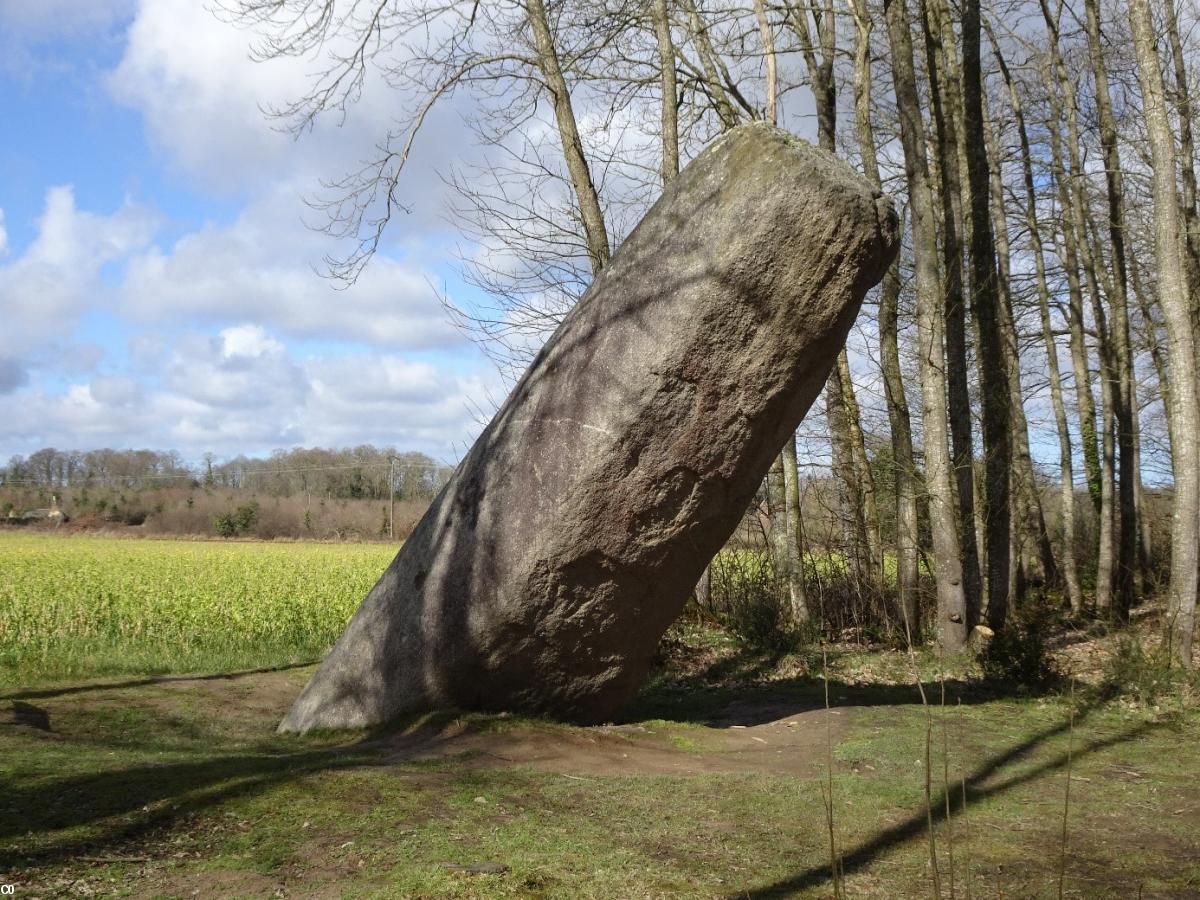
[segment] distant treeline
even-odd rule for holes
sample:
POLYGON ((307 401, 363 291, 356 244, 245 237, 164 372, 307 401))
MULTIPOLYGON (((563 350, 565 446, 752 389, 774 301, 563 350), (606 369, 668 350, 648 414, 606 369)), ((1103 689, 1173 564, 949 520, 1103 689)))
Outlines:
POLYGON ((219 462, 211 453, 191 465, 176 451, 98 449, 86 451, 44 448, 26 457, 14 456, 0 471, 0 488, 13 490, 32 489, 38 493, 53 489, 106 488, 132 492, 176 487, 233 489, 273 497, 367 500, 388 499, 394 487, 397 500, 430 500, 445 483, 453 469, 421 453, 365 445, 342 449, 302 448, 276 451, 266 458, 237 457, 219 462))

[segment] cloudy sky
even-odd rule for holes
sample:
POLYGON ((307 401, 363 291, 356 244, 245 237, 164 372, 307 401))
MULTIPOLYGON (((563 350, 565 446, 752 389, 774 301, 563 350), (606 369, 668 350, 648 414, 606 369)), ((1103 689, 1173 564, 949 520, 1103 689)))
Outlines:
POLYGON ((193 460, 207 450, 225 456, 299 445, 391 444, 454 461, 478 431, 480 415, 504 389, 492 367, 450 324, 436 297, 440 290, 459 301, 469 292, 454 275, 454 235, 444 220, 442 186, 432 166, 466 149, 467 132, 451 109, 434 117, 409 166, 404 197, 412 212, 394 221, 383 250, 353 287, 340 291, 316 272, 324 255, 337 250, 330 238, 305 226, 316 218, 304 203, 326 178, 342 175, 371 150, 373 124, 386 119, 388 97, 370 90, 344 126, 326 122, 299 142, 276 131, 260 109, 295 97, 304 84, 304 61, 253 62, 247 57, 250 35, 216 19, 202 3, 160 0, 0 0, 0 107, 6 126, 0 150, 0 383, 0 460, 46 446, 85 449, 103 446, 177 449, 193 460))

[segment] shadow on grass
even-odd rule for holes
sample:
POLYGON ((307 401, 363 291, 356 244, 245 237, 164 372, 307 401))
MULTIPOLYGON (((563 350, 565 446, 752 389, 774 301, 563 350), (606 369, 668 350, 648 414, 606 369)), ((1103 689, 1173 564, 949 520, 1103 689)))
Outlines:
POLYGON ((209 674, 155 675, 121 681, 104 681, 79 685, 15 691, 10 693, 0 693, 0 701, 13 700, 48 699, 93 692, 131 688, 178 682, 226 681, 254 675, 294 670, 314 665, 318 660, 259 668, 209 674))
MULTIPOLYGON (((753 726, 825 707, 825 681, 818 675, 800 675, 788 678, 772 677, 785 655, 746 648, 703 669, 683 676, 655 673, 620 717, 627 722, 654 719, 700 724, 712 727, 753 726)), ((840 682, 834 675, 829 682, 830 707, 921 705, 921 694, 914 680, 901 684, 840 682)), ((1004 699, 1038 696, 1019 686, 945 677, 946 703, 972 705, 1004 699)), ((943 682, 931 680, 922 683, 928 697, 939 697, 943 682)), ((819 669, 820 655, 815 656, 816 663, 808 667, 810 671, 819 669)), ((830 653, 830 663, 836 662, 838 654, 830 653)), ((1050 685, 1045 692, 1052 693, 1058 686, 1050 685)))
MULTIPOLYGON (((0 871, 37 870, 89 854, 98 856, 139 844, 229 800, 253 796, 277 786, 321 772, 390 766, 390 758, 381 751, 389 737, 414 727, 435 728, 451 712, 403 720, 333 747, 297 748, 294 744, 162 764, 146 763, 63 777, 48 777, 0 782, 0 871)), ((652 684, 638 697, 627 718, 664 718, 701 722, 718 727, 766 721, 799 711, 824 707, 824 684, 819 678, 803 677, 763 685, 727 684, 711 686, 702 674, 675 682, 652 684)), ((1068 729, 1066 720, 989 759, 967 778, 968 804, 990 797, 1064 766, 1065 754, 997 784, 984 783, 1006 766, 1068 729)), ((830 681, 831 702, 837 707, 915 705, 921 701, 913 685, 858 685, 830 681)), ((921 834, 926 826, 923 809, 907 821, 886 830, 845 855, 845 870, 859 870, 895 847, 921 834)), ((825 882, 829 877, 828 869, 820 866, 738 896, 775 896, 825 882)), ((1134 739, 1156 727, 1147 725, 1077 750, 1077 757, 1134 739)), ((970 703, 994 697, 967 683, 947 682, 949 692, 970 703)), ((248 672, 198 677, 191 680, 235 678, 248 672)), ((129 682, 128 687, 162 682, 156 678, 129 682)), ((956 791, 950 805, 957 811, 962 803, 956 791)), ((945 798, 938 798, 934 808, 943 810, 945 798)), ((94 689, 114 689, 111 682, 94 689)), ((33 691, 20 696, 43 696, 33 691)))
MULTIPOLYGON (((57 778, 0 779, 0 872, 34 871, 87 855, 101 857, 136 845, 224 802, 255 795, 279 785, 322 772, 393 767, 396 758, 388 752, 398 734, 422 736, 435 733, 467 714, 450 710, 409 715, 389 725, 356 734, 346 733, 347 741, 334 746, 293 750, 295 739, 286 738, 275 748, 166 763, 147 763, 57 778)), ((482 729, 507 727, 508 719, 482 717, 475 725, 482 729)), ((312 732, 315 740, 338 734, 312 732)))
POLYGON ((9 845, 0 855, 0 871, 42 868, 88 853, 101 854, 113 848, 140 841, 225 801, 256 794, 271 787, 318 772, 384 765, 381 755, 364 744, 291 752, 230 754, 196 761, 139 765, 55 779, 39 779, 32 784, 0 783, 5 803, 0 808, 0 841, 9 845), (57 831, 87 829, 84 833, 64 835, 62 840, 43 843, 38 839, 57 831), (24 849, 13 845, 21 836, 30 841, 24 849))
MULTIPOLYGON (((1076 761, 1092 754, 1133 741, 1168 726, 1164 723, 1143 723, 1112 736, 1091 741, 1069 753, 1064 752, 1023 772, 994 783, 987 783, 1005 767, 1030 754, 1046 742, 1067 732, 1071 726, 1068 718, 987 759, 965 779, 966 793, 965 803, 968 807, 1065 768, 1072 757, 1076 761)), ((927 811, 921 809, 905 820, 880 832, 844 854, 840 861, 843 874, 861 871, 894 849, 927 833, 927 811)), ((740 890, 729 895, 730 898, 763 898, 787 896, 799 891, 833 882, 828 864, 807 869, 768 885, 740 890)), ((952 816, 963 812, 964 802, 961 786, 950 787, 949 809, 952 816)), ((935 820, 944 821, 947 807, 946 793, 942 791, 930 800, 935 820)), ((1090 704, 1076 716, 1075 725, 1079 726, 1100 704, 1090 704)))

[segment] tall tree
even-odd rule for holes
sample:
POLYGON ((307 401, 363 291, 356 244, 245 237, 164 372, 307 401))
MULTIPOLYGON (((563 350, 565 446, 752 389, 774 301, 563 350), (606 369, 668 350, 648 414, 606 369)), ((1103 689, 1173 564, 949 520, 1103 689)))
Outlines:
POLYGON ((962 177, 966 169, 966 154, 961 140, 962 124, 961 79, 949 10, 942 0, 922 0, 921 7, 930 103, 937 149, 934 157, 941 214, 942 283, 945 293, 945 322, 950 435, 958 502, 956 512, 963 558, 963 574, 969 627, 977 623, 981 615, 984 595, 980 560, 981 508, 977 508, 967 342, 967 305, 964 290, 963 251, 965 188, 962 177))
POLYGON ((994 124, 989 114, 987 124, 987 148, 990 158, 990 180, 998 272, 999 299, 998 308, 1003 352, 1008 379, 1011 432, 1010 482, 1015 513, 1010 531, 1009 579, 1014 595, 1020 597, 1026 577, 1026 557, 1030 555, 1043 581, 1054 582, 1057 578, 1057 568, 1046 527, 1031 454, 1028 423, 1024 410, 1020 368, 1020 352, 1012 302, 1011 256, 1003 179, 1003 161, 994 124))
POLYGON ((1009 385, 1000 320, 1000 301, 990 207, 990 180, 985 135, 981 57, 980 0, 963 0, 962 41, 963 118, 970 203, 969 208, 970 230, 969 254, 972 309, 978 322, 982 429, 985 474, 988 622, 997 631, 1005 622, 1009 600, 1009 552, 1010 508, 1009 483, 1011 446, 1009 385))
POLYGON ((945 651, 958 651, 965 645, 967 636, 966 609, 958 531, 954 518, 955 494, 950 458, 945 374, 944 321, 945 311, 938 271, 938 255, 934 207, 926 153, 926 137, 916 80, 907 0, 885 0, 884 6, 891 54, 893 79, 910 201, 916 282, 918 332, 926 478, 933 540, 935 575, 938 601, 936 625, 939 643, 945 651))
POLYGON ((1083 610, 1083 595, 1079 580, 1075 549, 1076 532, 1075 523, 1074 472, 1071 440, 1063 394, 1057 344, 1051 316, 1051 298, 1046 271, 1046 264, 1038 214, 1038 197, 1036 193, 1031 148, 1020 94, 997 41, 993 39, 993 50, 1007 89, 1018 133, 1026 224, 1033 257, 1041 329, 1048 370, 1051 399, 1059 445, 1059 473, 1062 540, 1059 565, 1073 615, 1080 615, 1083 610))
POLYGON ((660 71, 660 82, 661 98, 660 105, 662 157, 661 175, 664 186, 678 174, 680 166, 679 153, 679 139, 676 65, 674 44, 672 36, 668 0, 654 0, 652 14, 660 71))
MULTIPOLYGON (((916 475, 909 408, 904 389, 898 342, 898 318, 901 286, 898 260, 885 275, 880 293, 879 320, 880 361, 891 434, 893 478, 896 507, 896 547, 898 601, 909 641, 918 641, 920 633, 918 518, 916 475)), ((853 86, 856 129, 863 172, 875 187, 882 188, 872 116, 871 40, 873 19, 866 0, 849 0, 855 25, 853 86)))
POLYGON ((1171 575, 1166 637, 1177 659, 1186 668, 1192 668, 1192 650, 1200 559, 1200 400, 1197 389, 1196 351, 1191 304, 1183 261, 1183 240, 1177 183, 1177 163, 1175 141, 1165 104, 1165 94, 1149 0, 1129 0, 1129 14, 1153 169, 1154 243, 1158 272, 1158 292, 1166 324, 1172 390, 1170 414, 1174 422, 1175 445, 1173 463, 1174 484, 1171 575))
POLYGON ((1124 193, 1123 176, 1101 32, 1099 0, 1084 0, 1089 53, 1095 88, 1101 144, 1105 166, 1112 270, 1112 289, 1109 295, 1113 341, 1113 366, 1116 378, 1113 387, 1119 461, 1119 530, 1113 610, 1119 618, 1126 619, 1133 604, 1138 552, 1137 481, 1141 478, 1134 465, 1135 416, 1132 357, 1129 338, 1124 193))
MULTIPOLYGON (((874 479, 865 444, 847 351, 843 348, 827 383, 826 404, 834 462, 834 477, 839 481, 844 530, 856 577, 862 586, 876 586, 880 583, 882 562, 874 479)), ((836 51, 836 20, 832 0, 823 0, 809 7, 789 3, 787 21, 796 37, 806 65, 817 111, 818 144, 824 149, 836 154, 837 105, 834 66, 836 51)))
POLYGON ((1059 189, 1068 279, 1073 273, 1077 283, 1070 285, 1070 329, 1081 429, 1089 485, 1098 516, 1097 541, 1096 608, 1107 616, 1111 610, 1115 555, 1115 522, 1114 513, 1115 485, 1115 445, 1112 422, 1114 403, 1111 344, 1108 339, 1104 299, 1101 293, 1096 255, 1088 228, 1084 170, 1080 152, 1081 137, 1078 123, 1076 90, 1061 53, 1059 24, 1063 3, 1052 13, 1047 0, 1041 0, 1042 15, 1048 30, 1051 68, 1045 81, 1053 123, 1049 125, 1054 169, 1059 189), (1078 273, 1082 272, 1092 311, 1101 379, 1100 429, 1095 430, 1081 293, 1078 283, 1078 273), (1096 451, 1095 438, 1099 437, 1100 451, 1094 472, 1087 453, 1096 451), (1059 134, 1058 123, 1066 124, 1065 142, 1059 134))

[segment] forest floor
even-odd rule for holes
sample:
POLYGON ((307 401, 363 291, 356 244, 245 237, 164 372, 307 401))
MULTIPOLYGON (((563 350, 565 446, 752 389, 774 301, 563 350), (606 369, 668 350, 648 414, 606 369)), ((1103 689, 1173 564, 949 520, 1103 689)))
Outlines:
POLYGON ((248 897, 833 897, 826 792, 832 787, 832 824, 846 897, 935 897, 928 819, 935 820, 936 887, 942 897, 1057 897, 1106 897, 1200 897, 1200 711, 1187 693, 1158 703, 1106 697, 1097 685, 1116 638, 1063 634, 1059 657, 1079 675, 1080 684, 1032 697, 985 685, 966 662, 938 676, 936 658, 847 645, 820 654, 763 656, 720 632, 679 625, 664 644, 663 664, 620 723, 586 729, 509 716, 439 714, 413 719, 383 733, 278 737, 273 729, 312 670, 308 667, 226 674, 95 680, 0 692, 0 884, 15 884, 15 896, 248 897), (911 673, 920 668, 932 706, 923 706, 911 673), (926 800, 926 742, 932 749, 926 800))

